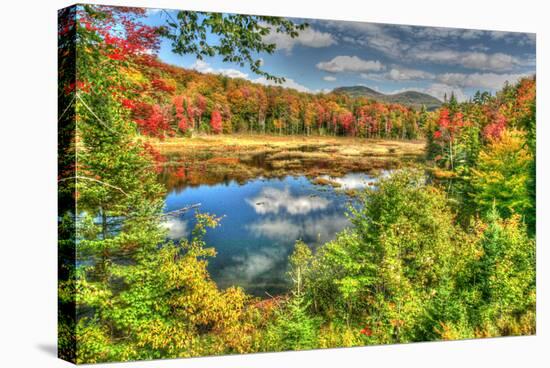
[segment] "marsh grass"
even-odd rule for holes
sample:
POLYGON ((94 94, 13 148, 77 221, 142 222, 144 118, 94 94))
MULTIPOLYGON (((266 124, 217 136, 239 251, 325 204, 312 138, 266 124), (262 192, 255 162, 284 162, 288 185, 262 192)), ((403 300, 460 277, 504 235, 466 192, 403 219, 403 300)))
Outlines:
POLYGON ((420 141, 370 140, 358 138, 345 137, 247 135, 220 135, 216 136, 199 136, 191 138, 169 138, 164 140, 150 139, 152 143, 166 159, 164 165, 166 170, 181 170, 182 165, 187 169, 180 177, 179 183, 182 187, 186 185, 214 184, 234 180, 241 183, 256 177, 283 177, 289 175, 303 175, 316 180, 318 184, 336 186, 328 180, 318 177, 322 175, 337 177, 353 172, 373 173, 380 170, 397 168, 423 160, 425 143, 420 141))

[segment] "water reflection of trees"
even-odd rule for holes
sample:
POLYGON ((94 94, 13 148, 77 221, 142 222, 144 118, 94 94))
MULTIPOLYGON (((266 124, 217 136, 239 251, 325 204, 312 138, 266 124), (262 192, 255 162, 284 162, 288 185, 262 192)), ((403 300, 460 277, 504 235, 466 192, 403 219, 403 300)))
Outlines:
POLYGON ((164 155, 160 176, 161 180, 168 190, 178 193, 188 187, 196 187, 202 185, 230 184, 234 182, 242 185, 249 181, 259 177, 274 178, 283 178, 287 176, 305 176, 309 178, 324 177, 329 177, 335 182, 341 183, 344 189, 354 189, 373 184, 370 177, 364 178, 365 173, 383 171, 392 167, 395 163, 391 164, 385 159, 378 159, 373 157, 348 160, 341 157, 331 157, 329 161, 308 157, 295 157, 297 151, 270 151, 269 155, 265 152, 246 152, 238 155, 221 152, 202 151, 199 147, 197 152, 172 152, 164 155))
POLYGON ((223 184, 228 185, 232 182, 243 184, 250 179, 247 175, 239 175, 236 173, 230 173, 225 169, 221 170, 220 165, 216 165, 205 163, 181 163, 175 162, 164 166, 159 176, 160 182, 164 184, 168 192, 181 193, 185 188, 192 187, 197 187, 203 185, 211 185, 223 184))

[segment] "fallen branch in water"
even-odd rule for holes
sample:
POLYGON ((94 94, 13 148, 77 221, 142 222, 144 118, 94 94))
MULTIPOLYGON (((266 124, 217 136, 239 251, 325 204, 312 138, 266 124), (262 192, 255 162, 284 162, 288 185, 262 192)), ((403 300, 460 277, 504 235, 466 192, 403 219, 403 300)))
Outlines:
POLYGON ((197 203, 179 209, 167 212, 161 215, 161 217, 176 216, 184 213, 187 212, 192 209, 197 208, 201 206, 201 203, 197 203))

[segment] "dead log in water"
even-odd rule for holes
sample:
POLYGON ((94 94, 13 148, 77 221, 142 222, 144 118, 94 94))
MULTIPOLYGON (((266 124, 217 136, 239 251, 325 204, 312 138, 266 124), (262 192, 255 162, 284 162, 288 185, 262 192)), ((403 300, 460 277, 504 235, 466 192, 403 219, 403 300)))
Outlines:
POLYGON ((197 203, 179 209, 167 212, 161 215, 161 217, 177 216, 187 212, 193 209, 197 208, 201 206, 201 203, 197 203))

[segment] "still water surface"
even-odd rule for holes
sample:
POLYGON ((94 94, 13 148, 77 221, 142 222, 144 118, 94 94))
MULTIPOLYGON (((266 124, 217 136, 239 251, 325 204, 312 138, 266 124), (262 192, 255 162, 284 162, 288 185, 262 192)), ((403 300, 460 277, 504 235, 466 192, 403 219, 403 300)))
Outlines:
MULTIPOLYGON (((290 177, 274 179, 257 178, 242 185, 232 181, 220 184, 174 189, 167 193, 165 211, 172 211, 192 204, 201 203, 200 211, 223 217, 219 227, 208 230, 205 240, 207 244, 217 249, 217 256, 209 260, 209 270, 212 277, 222 289, 236 284, 255 296, 266 297, 266 292, 272 295, 283 293, 288 290, 289 282, 286 275, 288 263, 288 257, 292 251, 296 240, 301 239, 313 249, 335 237, 336 233, 350 224, 345 214, 352 200, 342 190, 347 189, 357 189, 372 185, 374 179, 367 174, 351 173, 339 178, 331 178, 341 184, 340 190, 328 186, 315 185, 305 177, 290 177)), ((194 211, 171 218, 165 223, 169 230, 169 237, 174 240, 189 237, 194 224, 194 211)))

